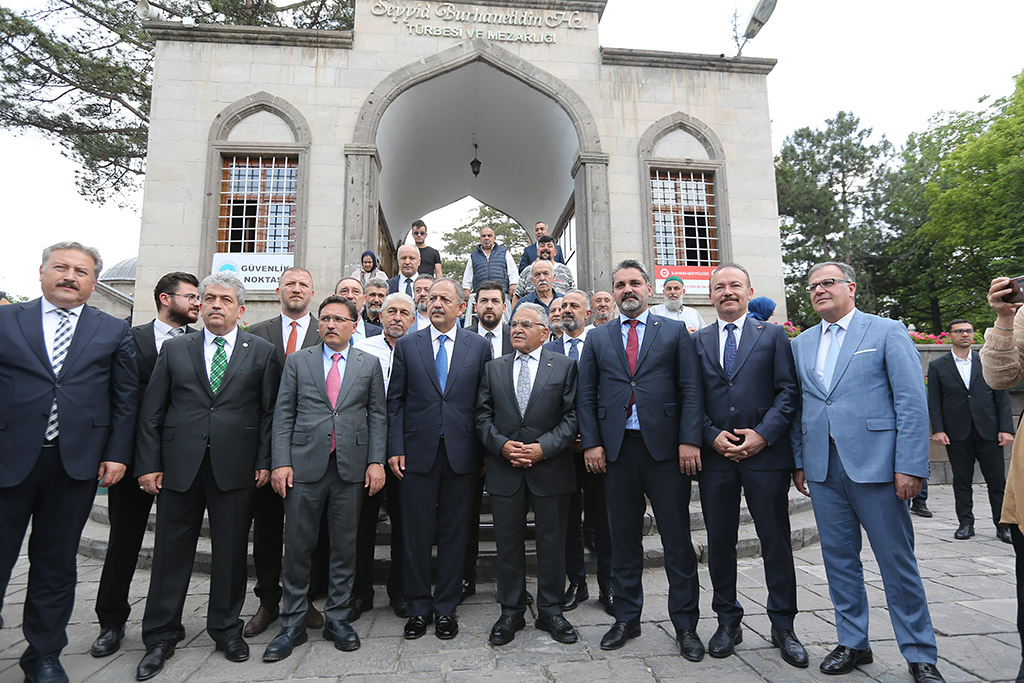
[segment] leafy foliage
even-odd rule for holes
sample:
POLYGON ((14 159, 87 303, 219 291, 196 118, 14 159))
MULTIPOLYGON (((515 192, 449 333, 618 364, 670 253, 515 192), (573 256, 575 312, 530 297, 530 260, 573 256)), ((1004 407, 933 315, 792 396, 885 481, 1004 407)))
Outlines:
POLYGON ((469 254, 479 245, 479 231, 485 227, 493 228, 496 236, 496 243, 505 247, 512 253, 514 261, 517 265, 524 248, 531 243, 526 232, 521 226, 506 215, 486 205, 481 205, 474 216, 467 222, 446 234, 443 239, 442 256, 442 266, 444 275, 461 281, 469 254))

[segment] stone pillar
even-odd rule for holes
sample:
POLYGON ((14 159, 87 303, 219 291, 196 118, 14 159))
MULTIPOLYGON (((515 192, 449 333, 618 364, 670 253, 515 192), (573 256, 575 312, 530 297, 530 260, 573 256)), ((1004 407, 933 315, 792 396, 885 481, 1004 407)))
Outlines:
POLYGON ((344 148, 346 165, 344 193, 345 197, 343 222, 341 234, 341 249, 343 268, 359 262, 361 253, 368 248, 376 249, 379 226, 379 178, 381 164, 376 145, 348 144, 344 148))
POLYGON ((608 170, 609 156, 602 153, 586 153, 576 156, 571 173, 575 183, 575 210, 578 260, 577 271, 579 287, 592 292, 601 289, 610 290, 612 262, 612 252, 609 201, 608 170))

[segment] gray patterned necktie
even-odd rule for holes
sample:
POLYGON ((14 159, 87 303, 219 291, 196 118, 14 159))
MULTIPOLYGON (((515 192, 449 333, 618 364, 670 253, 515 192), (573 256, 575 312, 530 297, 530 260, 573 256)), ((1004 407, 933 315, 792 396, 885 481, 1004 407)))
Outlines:
POLYGON ((520 367, 516 387, 516 396, 520 411, 524 416, 528 404, 531 389, 530 384, 530 378, 528 362, 530 361, 531 357, 527 355, 519 355, 520 367))
MULTIPOLYGON (((55 377, 59 376, 72 339, 72 331, 69 311, 62 309, 55 309, 56 313, 61 317, 55 334, 51 362, 55 377)), ((44 437, 47 441, 51 441, 59 436, 59 426, 57 400, 55 395, 51 408, 44 437)))

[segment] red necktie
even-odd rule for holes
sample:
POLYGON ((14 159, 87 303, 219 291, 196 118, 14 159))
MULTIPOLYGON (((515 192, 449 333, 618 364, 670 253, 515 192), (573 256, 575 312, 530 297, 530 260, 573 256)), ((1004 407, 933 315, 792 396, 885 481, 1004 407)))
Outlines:
MULTIPOLYGON (((341 381, 338 364, 342 357, 342 353, 334 353, 332 356, 333 363, 326 377, 326 389, 328 397, 332 407, 336 407, 337 402, 340 391, 341 381)), ((336 451, 336 435, 332 428, 331 452, 336 451)))
POLYGON ((297 331, 298 323, 294 321, 290 323, 291 327, 292 328, 286 346, 286 356, 292 353, 296 350, 297 336, 297 331))
MULTIPOLYGON (((635 374, 638 358, 639 345, 637 329, 638 320, 629 320, 627 324, 631 327, 628 332, 626 347, 626 355, 631 375, 635 374)), ((632 414, 635 403, 635 396, 631 391, 628 416, 632 414)))

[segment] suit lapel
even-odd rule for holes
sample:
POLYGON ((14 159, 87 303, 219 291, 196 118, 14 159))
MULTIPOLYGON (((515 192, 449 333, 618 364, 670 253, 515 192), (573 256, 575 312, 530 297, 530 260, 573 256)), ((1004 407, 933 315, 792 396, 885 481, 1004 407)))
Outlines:
MULTIPOLYGON (((318 329, 318 319, 314 316, 310 316, 310 320, 304 337, 301 343, 301 348, 307 348, 316 345, 321 342, 321 340, 318 329)), ((280 331, 280 326, 278 328, 280 331)))
POLYGON ((52 365, 48 356, 43 335, 41 304, 42 299, 41 298, 24 305, 19 309, 16 315, 20 327, 28 345, 32 350, 45 368, 52 374, 52 365))
POLYGON ((618 357, 627 376, 630 375, 629 363, 625 353, 625 346, 622 340, 622 328, 623 324, 620 317, 615 317, 601 328, 608 328, 607 333, 612 336, 612 346, 615 350, 616 356, 618 357))
POLYGON ((806 347, 807 352, 799 354, 803 375, 809 379, 811 386, 815 387, 823 397, 829 392, 815 371, 816 359, 822 335, 820 324, 805 331, 794 340, 794 347, 806 347))
MULTIPOLYGON (((355 382, 355 378, 359 372, 363 361, 361 355, 352 353, 353 349, 351 343, 345 353, 347 357, 345 370, 340 389, 337 401, 336 406, 341 405, 344 399, 347 395, 355 382)), ((326 393, 326 384, 324 384, 326 393)))
POLYGON ((415 341, 423 360, 425 370, 439 394, 442 393, 436 370, 436 365, 433 353, 430 329, 429 327, 417 333, 420 337, 415 341))
POLYGON ((748 316, 743 327, 742 333, 734 362, 732 376, 734 377, 739 371, 748 357, 753 347, 755 346, 763 332, 765 323, 755 321, 748 316))
POLYGON ((459 371, 464 364, 468 345, 468 337, 466 332, 459 334, 456 327, 452 329, 455 337, 453 347, 452 357, 449 364, 449 370, 444 393, 447 393, 449 389, 454 383, 459 371))
POLYGON ((138 340, 136 346, 145 362, 146 362, 151 370, 155 365, 157 354, 155 339, 155 329, 152 321, 144 325, 139 329, 138 340))
MULTIPOLYGON (((971 386, 978 386, 978 383, 982 381, 982 370, 979 355, 973 348, 970 353, 971 363, 971 367, 970 380, 971 386)), ((965 388, 969 389, 970 388, 965 386, 965 388)))
POLYGON ((80 317, 73 336, 65 359, 61 368, 60 376, 66 376, 89 343, 99 328, 100 312, 86 305, 81 310, 80 317))
POLYGON ((306 362, 314 384, 318 387, 318 394, 327 406, 331 407, 330 401, 326 389, 326 377, 324 376, 323 361, 323 352, 322 345, 317 345, 313 351, 300 350, 306 362))
POLYGON ((244 364, 249 353, 250 347, 249 341, 253 338, 250 334, 239 329, 236 336, 235 345, 230 358, 218 391, 218 393, 222 392, 231 379, 237 372, 240 367, 244 364))
POLYGON ((539 397, 549 377, 553 371, 553 364, 551 360, 551 352, 542 349, 539 359, 539 366, 535 377, 533 383, 530 396, 527 404, 526 413, 528 414, 539 397))
MULTIPOLYGON (((846 331, 833 374, 832 383, 832 390, 838 385, 850 362, 854 353, 860 346, 869 325, 865 316, 856 312, 851 320, 849 327, 846 331)), ((832 392, 826 387, 826 393, 832 392)))
MULTIPOLYGON (((661 318, 649 313, 644 333, 644 338, 638 353, 637 366, 637 370, 641 366, 658 333, 663 325, 661 318)), ((622 353, 625 354, 624 348, 622 353)))
POLYGON ((698 331, 697 335, 710 361, 712 366, 720 375, 724 379, 729 380, 721 364, 719 349, 719 328, 717 322, 703 328, 698 331))
POLYGON ((516 379, 514 375, 514 364, 515 354, 501 357, 498 362, 503 364, 499 375, 504 378, 505 391, 506 391, 508 404, 514 406, 518 409, 518 400, 515 387, 516 379))
POLYGON ((189 341, 189 355, 192 360, 196 374, 200 384, 211 398, 214 396, 210 386, 204 355, 205 333, 202 331, 195 335, 191 335, 189 341))

